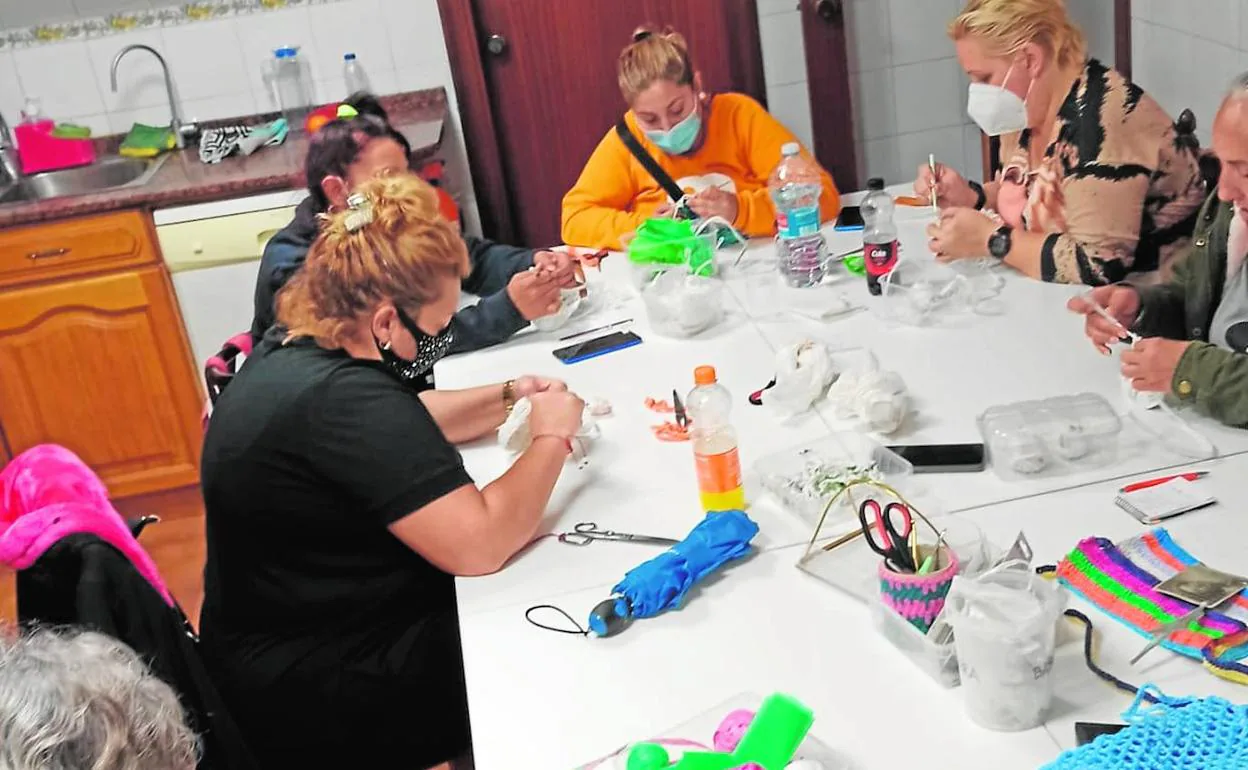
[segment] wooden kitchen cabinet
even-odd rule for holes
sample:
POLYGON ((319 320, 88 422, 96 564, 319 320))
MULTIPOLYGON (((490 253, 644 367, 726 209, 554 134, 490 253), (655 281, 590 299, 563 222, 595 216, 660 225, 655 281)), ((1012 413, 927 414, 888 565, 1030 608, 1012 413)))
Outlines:
POLYGON ((115 499, 197 484, 202 436, 202 393, 167 270, 160 262, 147 216, 134 212, 0 232, 0 428, 13 455, 40 443, 59 443, 74 451, 101 476, 115 499))

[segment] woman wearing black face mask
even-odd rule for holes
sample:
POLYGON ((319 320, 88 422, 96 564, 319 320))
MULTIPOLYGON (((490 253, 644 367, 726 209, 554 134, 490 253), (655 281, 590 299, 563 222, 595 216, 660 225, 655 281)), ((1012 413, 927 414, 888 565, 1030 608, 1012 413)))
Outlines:
POLYGON ((347 210, 330 216, 301 270, 277 297, 280 329, 267 336, 218 402, 205 442, 202 473, 208 547, 202 627, 203 650, 227 700, 262 767, 447 767, 468 748, 466 706, 458 641, 453 576, 494 572, 532 538, 580 423, 584 403, 558 382, 533 377, 457 392, 417 392, 409 384, 449 348, 448 328, 469 258, 456 230, 438 217, 434 192, 417 178, 405 175, 365 182, 347 210), (530 398, 533 444, 501 478, 480 490, 469 477, 452 442, 477 439, 497 429, 515 398, 530 398))

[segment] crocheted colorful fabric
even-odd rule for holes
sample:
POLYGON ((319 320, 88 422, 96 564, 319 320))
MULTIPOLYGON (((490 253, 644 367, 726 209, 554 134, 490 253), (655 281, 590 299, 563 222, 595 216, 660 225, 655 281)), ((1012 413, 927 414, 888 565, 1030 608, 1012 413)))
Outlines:
POLYGON ((1248 767, 1248 706, 1238 706, 1220 698, 1184 699, 1167 698, 1151 685, 1145 685, 1123 716, 1129 726, 1115 734, 1100 736, 1090 743, 1067 752, 1040 770, 1241 770, 1248 767), (1141 705, 1146 696, 1159 701, 1153 706, 1141 705))
MULTIPOLYGON (((1058 577, 1069 589, 1139 634, 1150 638, 1156 629, 1189 613, 1195 606, 1157 593, 1155 586, 1199 561, 1174 541, 1165 528, 1158 528, 1116 545, 1104 538, 1084 539, 1058 566, 1058 577)), ((1217 609, 1206 612, 1198 622, 1172 634, 1162 643, 1167 649, 1198 660, 1208 660, 1206 652, 1214 643, 1229 637, 1238 637, 1248 629, 1248 590, 1217 609)), ((1248 656, 1248 643, 1239 643, 1232 648, 1220 650, 1220 659, 1234 661, 1248 656)))
POLYGON ((881 560, 878 571, 882 602, 925 635, 943 608, 959 565, 955 554, 950 550, 941 548, 941 559, 948 564, 940 571, 925 575, 901 574, 893 571, 881 560))

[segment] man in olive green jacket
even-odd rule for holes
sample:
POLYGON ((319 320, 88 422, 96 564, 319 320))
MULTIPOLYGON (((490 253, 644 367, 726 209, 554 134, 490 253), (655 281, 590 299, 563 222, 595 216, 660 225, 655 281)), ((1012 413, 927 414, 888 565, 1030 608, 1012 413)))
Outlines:
POLYGON ((1244 267, 1248 250, 1248 73, 1240 77, 1220 108, 1213 126, 1213 146, 1222 166, 1218 188, 1201 211, 1189 254, 1180 259, 1169 282, 1139 289, 1123 285, 1101 287, 1092 292, 1091 299, 1106 309, 1119 325, 1096 313, 1083 297, 1070 300, 1070 310, 1086 315, 1086 332, 1096 347, 1108 355, 1110 345, 1123 338, 1127 329, 1142 338, 1121 356, 1122 372, 1138 391, 1167 393, 1226 424, 1248 428, 1248 268, 1244 267))

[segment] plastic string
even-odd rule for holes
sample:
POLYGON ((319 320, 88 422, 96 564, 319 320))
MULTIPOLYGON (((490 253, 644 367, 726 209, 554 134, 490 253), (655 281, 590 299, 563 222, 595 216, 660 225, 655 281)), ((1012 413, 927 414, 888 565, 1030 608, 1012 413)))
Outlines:
POLYGON ((582 626, 569 614, 564 610, 556 606, 548 604, 534 605, 526 610, 525 617, 529 623, 541 629, 564 634, 588 637, 590 632, 582 626), (546 624, 533 619, 532 613, 539 610, 552 610, 566 619, 573 628, 562 628, 546 624))
POLYGON ((733 263, 733 267, 738 266, 748 249, 748 239, 729 222, 720 216, 713 216, 702 220, 694 229, 693 233, 695 237, 700 237, 708 226, 716 224, 729 230, 735 237, 740 245, 740 249, 733 263))

